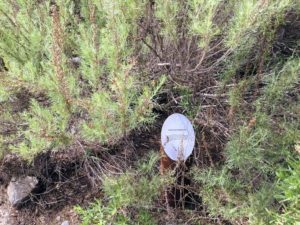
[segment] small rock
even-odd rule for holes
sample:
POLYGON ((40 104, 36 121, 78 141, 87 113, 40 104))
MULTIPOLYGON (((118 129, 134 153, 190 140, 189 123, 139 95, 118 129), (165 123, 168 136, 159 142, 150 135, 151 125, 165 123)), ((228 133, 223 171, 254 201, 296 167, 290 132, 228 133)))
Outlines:
POLYGON ((69 225, 69 221, 65 220, 67 221, 65 221, 60 225, 69 225))
POLYGON ((19 178, 13 178, 9 184, 7 188, 7 190, 8 198, 11 204, 15 207, 19 206, 29 195, 36 186, 38 182, 37 178, 28 176, 27 177, 19 178))
POLYGON ((71 58, 71 62, 76 63, 80 63, 81 60, 80 57, 76 56, 78 57, 73 57, 71 58))
POLYGON ((80 65, 81 60, 80 57, 73 57, 71 58, 70 59, 71 65, 72 65, 76 68, 78 68, 80 65))

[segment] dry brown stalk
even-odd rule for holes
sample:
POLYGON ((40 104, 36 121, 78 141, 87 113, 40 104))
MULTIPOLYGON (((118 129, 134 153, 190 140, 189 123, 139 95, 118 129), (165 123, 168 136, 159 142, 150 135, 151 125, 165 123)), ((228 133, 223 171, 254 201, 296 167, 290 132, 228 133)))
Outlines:
POLYGON ((57 79, 59 91, 63 98, 66 104, 68 110, 70 110, 72 101, 70 93, 65 79, 65 75, 63 67, 63 46, 64 42, 63 37, 63 31, 61 25, 59 11, 58 5, 54 4, 51 6, 52 20, 52 25, 53 31, 52 29, 53 47, 52 49, 53 53, 53 62, 55 70, 55 74, 57 79))

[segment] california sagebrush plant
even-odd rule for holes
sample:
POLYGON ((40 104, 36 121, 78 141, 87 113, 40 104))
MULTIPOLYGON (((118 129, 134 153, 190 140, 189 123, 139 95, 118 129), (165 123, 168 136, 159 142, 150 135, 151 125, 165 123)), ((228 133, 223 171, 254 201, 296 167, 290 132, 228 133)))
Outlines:
MULTIPOLYGON (((55 1, 18 0, 0 3, 0 20, 2 25, 0 29, 0 152, 14 151, 30 161, 40 152, 50 149, 63 148, 72 144, 79 144, 85 147, 111 144, 127 135, 130 131, 154 120, 152 109, 156 103, 152 100, 165 81, 166 85, 161 100, 160 109, 163 115, 180 111, 189 116, 197 132, 197 146, 194 150, 191 182, 200 196, 203 211, 191 212, 190 222, 209 224, 294 224, 299 222, 299 172, 298 152, 294 150, 299 144, 299 77, 300 71, 299 52, 299 1, 293 0, 208 0, 140 1, 136 0, 96 1, 79 0, 55 1), (163 74, 169 76, 166 83, 163 74)), ((87 208, 77 207, 84 224, 104 223, 129 224, 155 224, 152 214, 163 184, 168 185, 168 179, 157 175, 151 156, 149 166, 144 162, 139 166, 133 166, 118 177, 108 174, 101 188, 105 197, 87 208)))
POLYGON ((31 159, 39 152, 70 144, 82 139, 104 143, 113 143, 134 128, 153 120, 154 116, 151 112, 154 105, 152 99, 162 85, 163 80, 149 84, 140 82, 139 72, 135 70, 135 62, 132 52, 136 46, 131 37, 135 35, 135 22, 140 18, 142 2, 104 1, 94 2, 83 0, 79 6, 75 1, 57 1, 53 3, 46 1, 19 1, 15 4, 1 1, 0 6, 0 19, 2 25, 0 29, 0 54, 4 60, 7 70, 1 71, 0 100, 2 109, 8 116, 0 119, 15 127, 15 134, 1 136, 1 142, 9 149, 17 152, 26 159, 31 159), (28 105, 18 112, 13 112, 13 106, 17 97, 26 98, 23 93, 28 93, 28 98, 21 101, 28 101, 28 105), (38 96, 45 96, 41 100, 38 96))
POLYGON ((300 219, 300 184, 299 180, 300 176, 300 162, 299 155, 296 159, 291 159, 287 168, 280 168, 276 173, 278 180, 276 184, 276 198, 282 205, 281 209, 274 210, 271 214, 274 218, 272 222, 279 224, 295 224, 299 223, 300 219))
POLYGON ((116 176, 110 175, 105 178, 103 184, 103 190, 104 196, 103 200, 97 200, 88 207, 84 209, 84 208, 78 206, 74 207, 81 217, 83 222, 82 225, 97 224, 144 224, 152 225, 157 224, 151 213, 156 210, 156 206, 157 202, 160 198, 162 190, 174 181, 169 175, 160 176, 156 170, 155 167, 159 158, 157 153, 151 152, 146 158, 139 161, 134 170, 130 169, 120 176, 116 176))
MULTIPOLYGON (((225 165, 219 168, 215 168, 201 171, 196 170, 194 174, 194 179, 201 184, 201 194, 205 203, 208 207, 209 212, 215 216, 219 215, 235 224, 245 220, 252 224, 271 224, 274 216, 278 223, 287 224, 293 224, 296 220, 298 211, 297 206, 298 198, 297 190, 300 188, 295 179, 299 174, 295 168, 299 165, 298 152, 294 151, 299 139, 299 119, 298 114, 299 104, 293 101, 294 92, 296 91, 300 81, 300 65, 299 58, 291 58, 279 69, 270 72, 269 76, 265 77, 265 86, 262 90, 261 96, 254 102, 255 110, 252 114, 252 118, 248 119, 249 123, 241 125, 232 135, 226 146, 224 154, 226 158, 225 165), (290 158, 294 158, 292 166, 288 166, 288 162, 290 158), (274 195, 278 189, 280 194, 278 196, 274 195), (292 181, 287 184, 287 180, 292 181), (285 210, 281 211, 282 206, 285 210), (281 199, 279 203, 276 200, 281 199)), ((239 115, 243 118, 247 118, 247 115, 239 115)))

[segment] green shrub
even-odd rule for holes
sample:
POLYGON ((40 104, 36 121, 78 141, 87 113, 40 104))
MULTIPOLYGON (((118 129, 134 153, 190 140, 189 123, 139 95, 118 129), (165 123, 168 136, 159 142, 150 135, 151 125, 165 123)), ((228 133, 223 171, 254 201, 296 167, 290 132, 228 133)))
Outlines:
POLYGON ((103 143, 114 143, 130 131, 142 125, 153 121, 152 109, 154 105, 153 98, 164 82, 164 78, 153 84, 140 82, 139 75, 135 68, 132 52, 136 44, 131 37, 136 33, 136 23, 142 13, 143 1, 117 1, 113 4, 109 1, 101 1, 93 3, 89 1, 82 1, 80 5, 76 5, 74 1, 59 1, 51 5, 49 1, 32 1, 19 1, 15 4, 6 1, 0 3, 0 20, 2 25, 0 29, 0 53, 6 64, 8 71, 1 72, 0 96, 1 104, 9 105, 9 100, 19 93, 25 90, 31 93, 30 106, 23 111, 17 112, 22 119, 19 123, 26 124, 17 130, 18 136, 24 137, 22 141, 11 141, 10 149, 17 152, 23 157, 30 160, 38 153, 47 150, 66 146, 77 140, 97 141, 103 143), (43 94, 46 98, 43 102, 34 98, 43 94))
POLYGON ((167 39, 168 41, 170 40, 176 42, 178 38, 177 28, 178 24, 178 16, 180 8, 180 2, 176 0, 157 0, 155 6, 156 4, 155 14, 156 18, 160 20, 162 26, 161 31, 161 35, 167 39))
POLYGON ((219 35, 221 30, 217 24, 213 22, 218 12, 217 9, 221 2, 223 1, 219 0, 211 0, 207 1, 201 0, 190 0, 189 3, 191 8, 189 16, 191 20, 190 25, 190 30, 191 34, 199 37, 199 41, 198 46, 203 49, 207 50, 211 41, 212 41, 215 36, 219 35))
MULTIPOLYGON (((283 170, 282 167, 286 166, 288 159, 295 157, 294 147, 298 140, 300 135, 299 130, 299 118, 289 118, 288 112, 293 112, 296 102, 292 101, 288 102, 286 100, 287 94, 294 91, 299 82, 300 63, 298 58, 291 58, 279 69, 274 69, 265 80, 266 84, 262 91, 261 95, 254 103, 255 111, 252 115, 253 124, 243 122, 231 137, 225 148, 225 165, 219 168, 202 171, 194 170, 194 179, 201 184, 201 195, 211 215, 220 216, 235 223, 246 220, 251 224, 272 224, 273 216, 267 211, 275 211, 283 207, 285 211, 281 213, 277 211, 277 222, 283 224, 285 220, 287 224, 294 224, 297 220, 298 188, 298 182, 295 182, 299 177, 297 170, 299 162, 295 160, 289 170, 283 170), (273 193, 280 189, 280 194, 278 197, 273 193), (279 178, 279 182, 276 181, 276 173, 279 178), (279 114, 285 115, 282 117, 275 116, 279 114), (275 203, 280 199, 279 203, 275 203)), ((252 119, 242 114, 235 119, 252 119)), ((240 96, 234 93, 232 102, 235 103, 235 96, 240 96)), ((239 85, 234 90, 238 93, 239 85)), ((245 81, 241 81, 242 86, 245 81)))
POLYGON ((130 170, 119 176, 108 176, 104 179, 103 188, 105 202, 98 200, 85 209, 77 205, 76 210, 79 214, 82 220, 82 225, 97 224, 142 224, 157 224, 151 214, 151 209, 155 209, 155 201, 158 200, 164 186, 168 185, 172 180, 166 176, 161 176, 153 169, 158 160, 158 154, 150 153, 147 157, 139 162, 135 170, 130 170))
POLYGON ((278 169, 276 173, 278 180, 276 184, 276 193, 275 197, 281 204, 281 208, 276 212, 272 212, 274 219, 272 222, 276 224, 300 224, 300 162, 299 157, 290 161, 288 168, 283 168, 278 169))
MULTIPOLYGON (((225 127, 229 136, 220 140, 223 159, 212 168, 194 168, 193 181, 197 182, 204 205, 205 217, 222 219, 233 224, 290 224, 297 223, 299 211, 298 161, 294 147, 299 141, 299 92, 300 72, 299 49, 290 46, 290 41, 298 44, 300 40, 285 40, 288 29, 284 26, 299 21, 289 21, 289 15, 294 14, 299 18, 300 4, 295 0, 236 0, 232 1, 214 0, 165 1, 111 0, 92 1, 58 0, 53 5, 50 1, 18 0, 0 2, 0 57, 4 62, 0 61, 0 154, 13 150, 29 161, 40 152, 61 148, 76 143, 114 144, 131 131, 154 121, 153 108, 155 104, 154 98, 166 80, 162 74, 166 73, 170 77, 165 92, 172 100, 167 105, 166 112, 177 111, 178 107, 193 119, 195 128, 204 130, 209 129, 213 136, 207 138, 213 142, 219 136, 210 124, 212 111, 200 109, 203 103, 220 111, 220 131, 225 127), (291 53, 285 55, 275 48, 280 44, 291 53), (201 124, 199 118, 208 120, 209 125, 201 124), (19 102, 25 102, 19 107, 15 107, 19 102)), ((158 156, 152 156, 119 176, 106 176, 102 186, 104 198, 92 204, 87 209, 77 208, 84 224, 155 224, 151 214, 162 187, 173 180, 158 175, 153 169, 158 156)), ((196 152, 195 158, 197 165, 203 165, 201 153, 196 152)), ((298 39, 296 31, 288 38, 298 39)), ((198 149, 203 150, 201 141, 198 149)))

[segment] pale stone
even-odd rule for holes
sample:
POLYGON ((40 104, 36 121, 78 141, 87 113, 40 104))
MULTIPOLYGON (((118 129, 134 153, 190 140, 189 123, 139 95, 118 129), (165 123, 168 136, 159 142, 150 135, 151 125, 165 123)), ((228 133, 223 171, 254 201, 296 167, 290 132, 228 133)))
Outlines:
POLYGON ((69 221, 65 220, 67 221, 65 221, 60 225, 69 225, 69 221))
POLYGON ((13 178, 11 182, 9 184, 7 188, 8 199, 13 206, 16 207, 22 203, 29 195, 36 186, 38 183, 38 182, 37 178, 28 176, 27 177, 17 178, 13 178))

